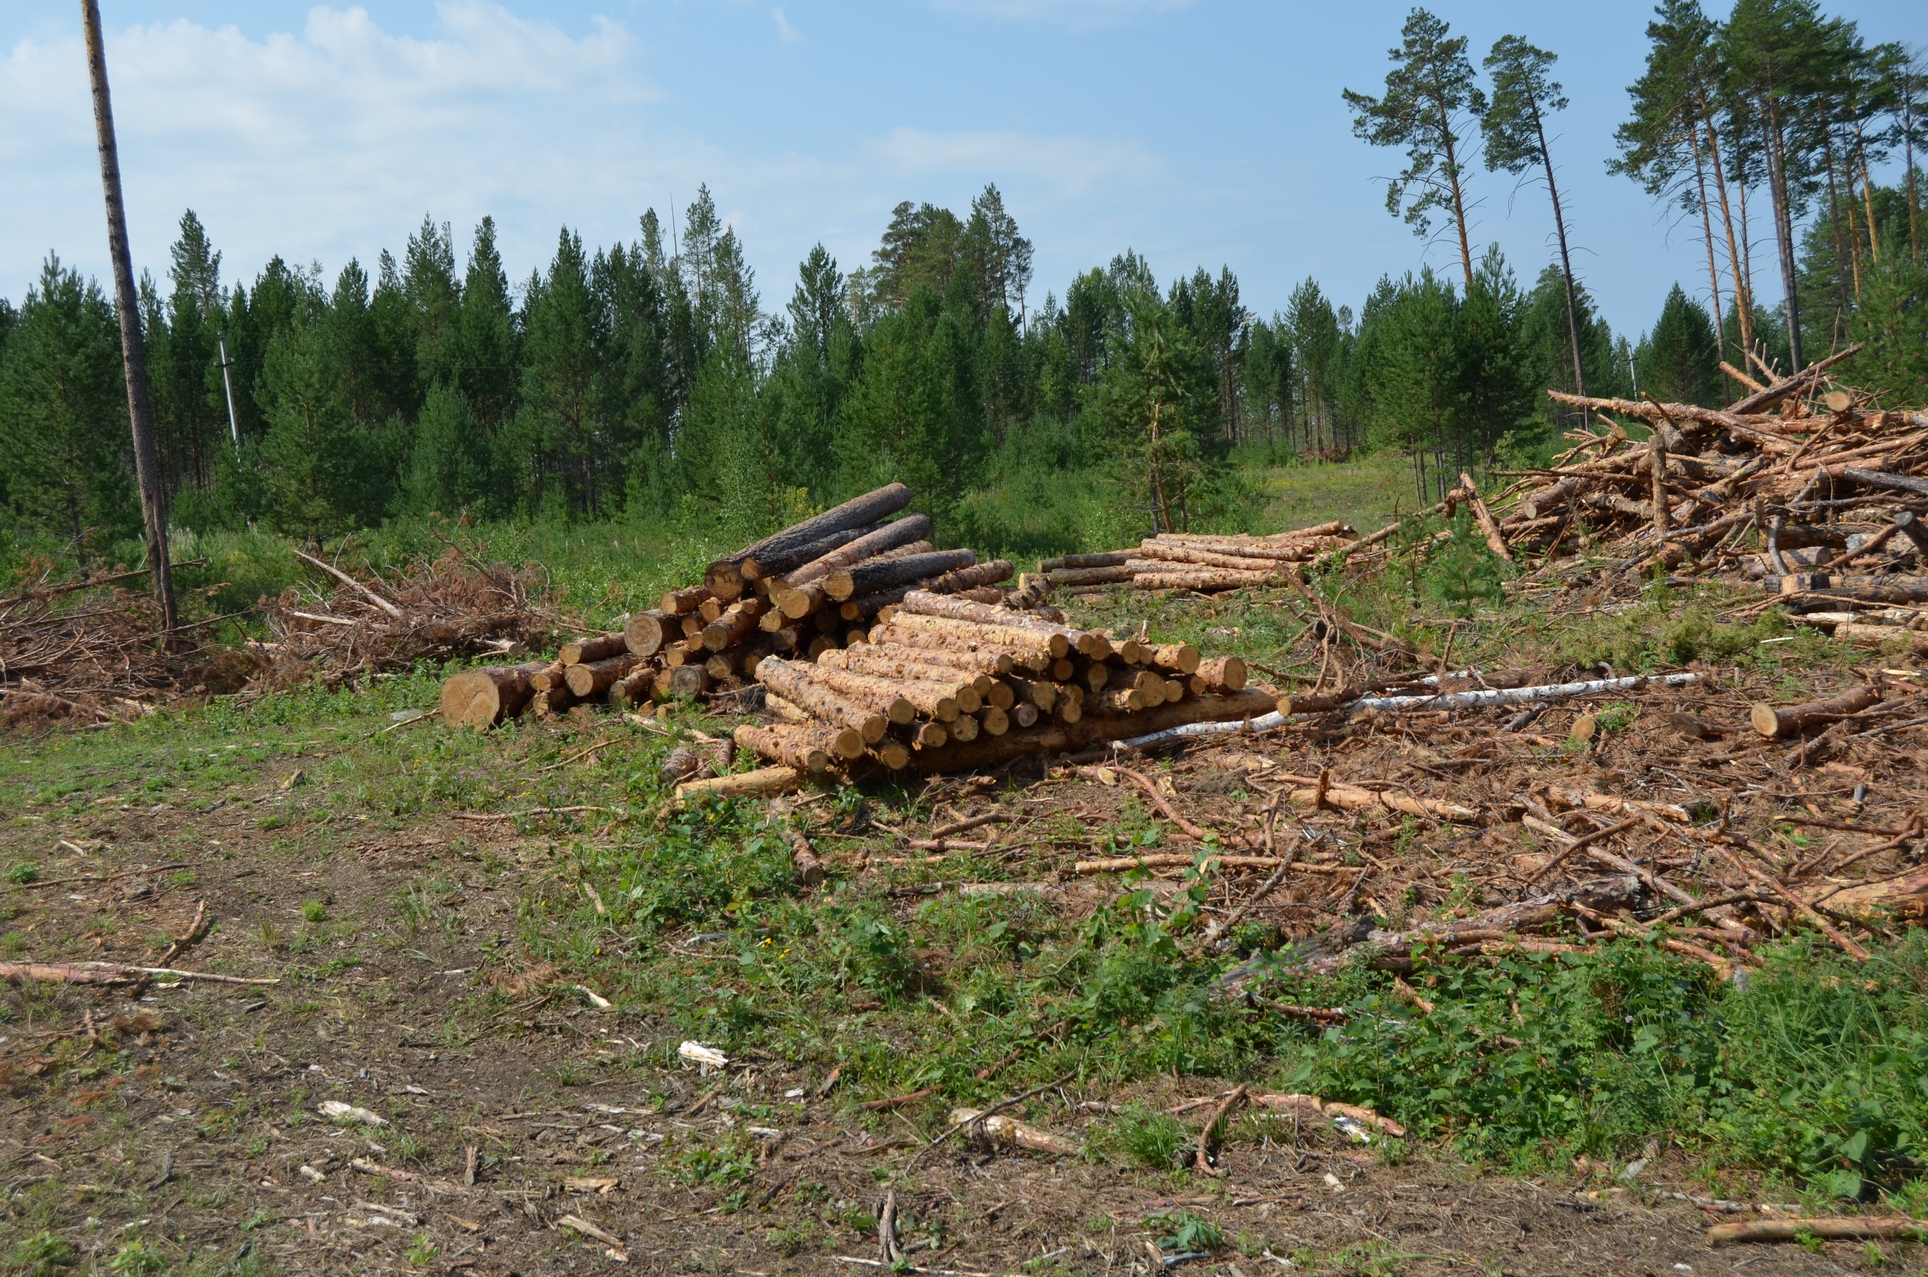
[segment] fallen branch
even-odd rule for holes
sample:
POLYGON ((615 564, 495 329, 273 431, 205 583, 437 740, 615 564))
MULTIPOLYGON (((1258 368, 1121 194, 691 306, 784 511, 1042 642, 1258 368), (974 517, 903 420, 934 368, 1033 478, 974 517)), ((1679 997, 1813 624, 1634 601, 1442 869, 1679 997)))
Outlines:
POLYGON ((0 962, 0 979, 11 982, 22 979, 57 983, 107 985, 136 983, 158 978, 201 982, 256 986, 279 985, 279 978, 252 978, 186 971, 165 967, 145 967, 102 962, 58 963, 18 963, 0 962))
POLYGON ((1776 1242, 1799 1241, 1804 1237, 1855 1240, 1928 1237, 1928 1223, 1903 1217, 1887 1218, 1804 1218, 1760 1220, 1718 1225, 1708 1228, 1707 1239, 1710 1245, 1744 1242, 1776 1242))

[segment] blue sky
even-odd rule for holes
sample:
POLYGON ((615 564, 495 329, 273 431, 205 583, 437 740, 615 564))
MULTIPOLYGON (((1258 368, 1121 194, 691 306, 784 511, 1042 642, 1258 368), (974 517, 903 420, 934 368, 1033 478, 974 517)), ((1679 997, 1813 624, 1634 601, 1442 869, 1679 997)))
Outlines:
MULTIPOLYGON (((250 278, 273 252, 334 274, 347 259, 398 248, 426 213, 454 224, 459 247, 482 214, 494 214, 512 277, 546 261, 565 222, 594 244, 634 238, 641 210, 686 205, 702 181, 743 239, 769 309, 788 299, 799 259, 821 240, 847 270, 864 264, 897 200, 927 200, 960 210, 991 181, 1037 248, 1034 300, 1130 246, 1163 277, 1231 265, 1250 309, 1269 315, 1308 274, 1355 307, 1381 273, 1455 264, 1449 244, 1424 245, 1383 208, 1383 180, 1400 161, 1353 138, 1341 88, 1377 92, 1408 5, 1371 0, 1306 5, 1295 0, 783 0, 386 0, 319 6, 264 0, 102 0, 136 263, 161 275, 181 209, 194 207, 224 253, 224 276, 250 278)), ((1603 168, 1645 50, 1646 4, 1436 4, 1478 56, 1509 31, 1554 50, 1571 105, 1553 138, 1580 271, 1617 330, 1644 329, 1674 281, 1705 297, 1706 271, 1698 234, 1603 168)), ((86 271, 106 275, 105 237, 76 5, 33 0, 0 11, 0 295, 19 300, 49 249, 86 271)), ((1553 259, 1546 193, 1482 171, 1475 177, 1474 241, 1499 242, 1524 280, 1553 259)), ((1915 0, 1829 0, 1827 11, 1859 21, 1865 39, 1928 43, 1928 7, 1915 0)), ((1761 252, 1759 289, 1779 292, 1761 252)))

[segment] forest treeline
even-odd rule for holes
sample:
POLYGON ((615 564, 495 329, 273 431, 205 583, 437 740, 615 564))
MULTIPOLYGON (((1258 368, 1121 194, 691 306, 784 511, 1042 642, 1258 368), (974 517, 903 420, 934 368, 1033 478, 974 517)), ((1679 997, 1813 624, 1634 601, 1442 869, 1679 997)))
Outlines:
MULTIPOLYGON (((1923 92, 1919 64, 1798 0, 1742 0, 1725 23, 1708 20, 1690 0, 1666 0, 1649 29, 1652 49, 1614 165, 1676 208, 1708 243, 1708 305, 1676 285, 1644 335, 1613 334, 1571 269, 1546 119, 1564 105, 1549 53, 1508 35, 1474 73, 1464 39, 1415 9, 1380 94, 1347 93, 1362 139, 1407 153, 1387 203, 1423 236, 1448 236, 1458 269, 1389 274, 1354 310, 1308 278, 1272 316, 1251 313, 1229 266, 1163 280, 1131 250, 1037 298, 1032 247, 992 185, 964 211, 900 203, 868 262, 848 271, 819 246, 804 259, 782 305, 767 305, 742 246, 704 189, 670 227, 646 211, 633 241, 592 248, 566 227, 543 267, 512 280, 488 218, 459 247, 452 226, 426 218, 399 253, 325 272, 275 258, 250 281, 224 281, 220 254, 192 210, 182 215, 164 278, 142 277, 141 306, 164 480, 174 525, 199 530, 256 524, 310 540, 411 515, 695 520, 743 534, 892 479, 913 485, 946 538, 1013 552, 1074 545, 1088 536, 1225 521, 1247 503, 1239 457, 1327 459, 1364 447, 1407 455, 1422 493, 1471 467, 1544 456, 1561 427, 1546 388, 1716 404, 1737 394, 1719 364, 1786 370, 1858 339, 1870 343, 1847 375, 1895 401, 1928 402, 1928 274, 1923 273, 1917 157, 1923 92), (1546 187, 1559 258, 1524 281, 1493 246, 1477 252, 1466 214, 1480 166, 1546 187), (1755 224, 1765 216, 1785 287, 1757 297, 1755 224), (1898 157, 1904 176, 1884 187, 1871 174, 1898 157)), ((49 256, 17 310, 0 300, 0 523, 16 541, 97 557, 138 528, 115 315, 100 287, 49 256)))

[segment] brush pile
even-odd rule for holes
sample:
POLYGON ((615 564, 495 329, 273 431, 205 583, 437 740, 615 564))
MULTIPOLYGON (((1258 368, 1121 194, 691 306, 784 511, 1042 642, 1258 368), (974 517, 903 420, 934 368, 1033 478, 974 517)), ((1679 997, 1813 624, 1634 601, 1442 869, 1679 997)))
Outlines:
MULTIPOLYGON (((969 601, 1003 602, 1008 592, 996 586, 1014 573, 1009 560, 980 563, 970 549, 934 550, 927 515, 902 513, 913 499, 907 486, 891 483, 712 562, 702 583, 664 593, 657 608, 631 616, 621 631, 590 635, 564 645, 555 660, 466 671, 445 686, 441 709, 448 721, 485 729, 528 711, 546 717, 580 705, 641 706, 678 696, 713 697, 748 692, 763 661, 772 657, 807 662, 861 639, 878 612, 918 589, 969 601)), ((1022 601, 1041 603, 1043 590, 1034 588, 1022 601)))
POLYGON ((501 654, 546 646, 561 620, 541 569, 480 562, 464 548, 452 547, 439 556, 419 559, 388 580, 378 575, 366 582, 332 565, 297 551, 297 557, 333 579, 337 587, 329 593, 304 584, 292 587, 262 609, 275 641, 266 647, 271 663, 264 682, 283 687, 315 676, 327 686, 349 685, 423 661, 501 654))
POLYGON ((1023 757, 1070 752, 1098 742, 1137 737, 1193 722, 1250 719, 1272 710, 1274 694, 1246 688, 1246 668, 1237 656, 1206 661, 1188 644, 1155 645, 1069 627, 1033 612, 971 601, 926 590, 912 590, 882 611, 862 642, 820 654, 815 663, 770 656, 756 669, 768 707, 782 723, 738 728, 737 745, 798 774, 854 765, 934 773, 975 770, 1023 757))
POLYGON ((1053 587, 1072 593, 1094 593, 1120 585, 1143 590, 1183 590, 1212 593, 1254 586, 1280 585, 1306 565, 1319 562, 1353 546, 1354 530, 1347 524, 1335 521, 1267 536, 1164 533, 1144 539, 1136 549, 1066 556, 1047 560, 1040 567, 1053 587))
POLYGON ((1537 556, 1544 568, 1570 549, 1624 558, 1634 569, 1722 575, 1735 581, 1758 581, 1796 610, 1842 610, 1928 603, 1928 532, 1920 521, 1928 506, 1928 413, 1873 410, 1853 388, 1831 386, 1825 370, 1858 347, 1756 391, 1723 411, 1681 404, 1580 397, 1552 392, 1556 401, 1639 420, 1652 430, 1649 440, 1630 443, 1625 428, 1604 416, 1605 432, 1570 435, 1578 445, 1493 500, 1511 506, 1495 520, 1466 479, 1438 510, 1464 503, 1478 516, 1489 547, 1511 562, 1537 556))
MULTIPOLYGON (((181 643, 171 652, 161 643, 159 610, 149 596, 115 588, 93 595, 103 581, 33 589, 0 601, 0 723, 10 729, 57 723, 99 723, 138 717, 190 688, 199 692, 247 667, 247 659, 230 654, 208 654, 181 643)), ((111 580, 148 576, 138 571, 111 580)))

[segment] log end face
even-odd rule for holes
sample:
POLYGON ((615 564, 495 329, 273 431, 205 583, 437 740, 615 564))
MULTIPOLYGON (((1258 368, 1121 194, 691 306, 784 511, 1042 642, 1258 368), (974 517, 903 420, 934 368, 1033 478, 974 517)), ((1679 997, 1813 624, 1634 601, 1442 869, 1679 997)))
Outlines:
POLYGON ((1780 725, 1778 713, 1773 706, 1765 702, 1758 702, 1753 705, 1750 711, 1750 720, 1755 730, 1764 737, 1772 739, 1780 734, 1780 725))

